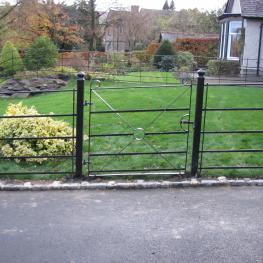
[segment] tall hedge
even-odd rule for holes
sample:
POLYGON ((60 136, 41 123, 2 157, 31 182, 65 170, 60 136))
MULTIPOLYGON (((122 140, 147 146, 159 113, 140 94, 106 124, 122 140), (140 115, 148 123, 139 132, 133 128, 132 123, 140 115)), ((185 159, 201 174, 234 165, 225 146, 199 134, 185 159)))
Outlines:
POLYGON ((46 37, 40 37, 36 39, 36 40, 30 47, 26 52, 25 57, 25 64, 28 70, 37 70, 43 68, 49 68, 55 66, 57 62, 58 56, 59 55, 57 46, 48 38, 46 37))
POLYGON ((218 56, 219 40, 218 38, 178 38, 174 44, 173 44, 177 51, 186 51, 190 52, 194 55, 199 67, 203 66, 207 66, 206 65, 209 60, 218 56))
POLYGON ((160 68, 160 64, 164 57, 169 56, 175 56, 176 54, 176 52, 173 46, 169 41, 165 40, 161 45, 157 51, 154 56, 153 64, 157 67, 160 68))
POLYGON ((3 47, 1 52, 0 61, 0 67, 1 71, 0 72, 8 76, 13 75, 17 72, 23 70, 23 63, 21 58, 16 48, 11 42, 7 41, 3 47))

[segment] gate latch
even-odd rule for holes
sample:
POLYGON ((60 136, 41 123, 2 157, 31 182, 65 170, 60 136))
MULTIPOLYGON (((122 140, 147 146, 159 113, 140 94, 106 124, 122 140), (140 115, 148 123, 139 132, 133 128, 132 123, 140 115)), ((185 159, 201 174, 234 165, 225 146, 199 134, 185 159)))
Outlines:
POLYGON ((184 114, 186 115, 183 115, 180 121, 180 126, 183 131, 188 132, 188 130, 184 129, 183 125, 185 124, 189 125, 189 124, 193 125, 195 123, 193 121, 189 121, 189 114, 184 114), (188 119, 184 119, 187 117, 188 117, 188 119))
POLYGON ((86 101, 84 102, 84 106, 92 106, 94 104, 92 102, 86 101))

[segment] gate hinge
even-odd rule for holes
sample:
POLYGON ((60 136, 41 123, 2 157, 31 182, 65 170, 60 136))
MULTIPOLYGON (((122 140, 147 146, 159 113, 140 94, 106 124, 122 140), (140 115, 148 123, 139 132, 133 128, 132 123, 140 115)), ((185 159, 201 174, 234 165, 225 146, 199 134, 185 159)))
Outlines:
POLYGON ((85 101, 84 104, 84 106, 90 106, 94 104, 91 102, 85 101))

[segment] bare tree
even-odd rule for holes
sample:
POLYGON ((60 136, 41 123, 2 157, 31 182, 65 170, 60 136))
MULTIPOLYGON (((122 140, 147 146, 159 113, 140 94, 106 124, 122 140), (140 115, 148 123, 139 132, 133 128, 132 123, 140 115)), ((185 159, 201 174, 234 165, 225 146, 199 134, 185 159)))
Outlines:
POLYGON ((126 10, 117 10, 112 11, 111 17, 107 21, 107 28, 111 28, 115 35, 114 39, 112 40, 115 44, 115 48, 119 51, 118 44, 121 43, 125 43, 125 49, 130 51, 134 49, 138 43, 144 43, 147 37, 147 25, 150 17, 146 14, 144 14, 135 9, 130 11, 126 10))
POLYGON ((13 5, 7 6, 7 8, 2 8, 4 9, 0 10, 0 21, 1 21, 7 17, 9 16, 9 14, 22 2, 19 0, 17 0, 15 4, 13 5))

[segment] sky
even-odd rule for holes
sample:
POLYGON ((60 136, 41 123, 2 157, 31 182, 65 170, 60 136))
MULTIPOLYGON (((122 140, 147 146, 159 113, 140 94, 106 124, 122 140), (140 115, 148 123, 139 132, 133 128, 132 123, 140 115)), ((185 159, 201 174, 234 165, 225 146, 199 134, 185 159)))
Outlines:
MULTIPOLYGON (((114 1, 115 5, 115 6, 119 6, 126 7, 133 5, 138 5, 141 7, 151 9, 162 9, 165 0, 96 0, 97 6, 99 10, 105 10, 112 6, 114 1), (116 2, 118 2, 118 5, 116 5, 116 2)), ((227 0, 174 0, 175 4, 176 10, 192 8, 197 8, 201 10, 214 10, 220 8, 225 4, 227 0)), ((72 4, 75 0, 63 0, 68 4, 72 4)), ((15 2, 15 0, 11 0, 8 2, 15 2)), ((57 0, 56 2, 63 1, 61 0, 57 0)), ((0 3, 5 1, 1 0, 0 1, 0 3)), ((172 0, 168 0, 170 4, 170 2, 172 0)))
MULTIPOLYGON (((228 0, 174 0, 176 10, 192 8, 197 8, 201 10, 214 10, 222 7, 227 1, 228 0)), ((140 7, 152 9, 162 9, 162 8, 164 4, 165 0, 118 0, 118 3, 125 7, 126 6, 135 5, 139 5, 140 7)), ((112 1, 108 0, 97 0, 96 2, 99 9, 104 9, 101 7, 105 6, 110 5, 108 4, 112 1)), ((71 0, 67 0, 67 2, 73 1, 71 0)), ((169 3, 172 0, 168 0, 169 3)))

